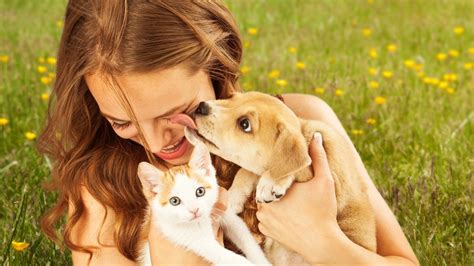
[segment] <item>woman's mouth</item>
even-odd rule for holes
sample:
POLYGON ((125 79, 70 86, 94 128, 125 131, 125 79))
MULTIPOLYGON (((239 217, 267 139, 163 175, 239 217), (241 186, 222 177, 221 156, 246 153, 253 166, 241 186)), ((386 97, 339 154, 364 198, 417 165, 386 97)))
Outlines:
POLYGON ((190 143, 186 140, 187 139, 183 136, 179 141, 171 145, 169 145, 161 149, 161 151, 155 154, 157 156, 164 160, 171 160, 176 159, 184 155, 188 149, 190 145, 190 143))

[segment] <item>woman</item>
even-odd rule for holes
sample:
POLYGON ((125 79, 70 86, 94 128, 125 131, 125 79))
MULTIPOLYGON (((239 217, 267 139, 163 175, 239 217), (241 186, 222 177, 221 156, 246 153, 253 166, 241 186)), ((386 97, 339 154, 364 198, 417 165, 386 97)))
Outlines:
MULTIPOLYGON (((221 2, 195 1, 82 1, 71 0, 67 6, 64 28, 58 55, 57 76, 46 127, 40 139, 40 150, 55 160, 52 187, 60 192, 58 203, 42 218, 42 227, 47 235, 57 241, 54 226, 67 209, 68 217, 63 234, 64 241, 71 250, 74 264, 109 264, 132 265, 137 257, 141 223, 145 213, 146 204, 136 173, 138 163, 148 159, 163 167, 186 163, 193 148, 183 137, 183 127, 169 122, 172 115, 180 113, 192 113, 200 101, 228 97, 232 91, 239 91, 238 80, 242 49, 240 35, 231 15, 221 2)), ((279 202, 257 206, 258 227, 262 233, 278 240, 315 263, 396 263, 419 264, 397 221, 370 179, 356 151, 333 111, 321 100, 313 96, 291 94, 282 96, 284 102, 300 117, 320 120, 332 125, 345 135, 352 150, 369 187, 370 199, 376 213, 378 250, 376 254, 359 247, 344 236, 337 225, 334 189, 321 141, 312 143, 310 151, 317 177, 310 182, 294 185, 286 196, 279 202), (300 206, 305 212, 297 213, 289 206, 300 206)), ((173 245, 152 229, 149 235, 153 263, 205 263, 202 259, 173 245)), ((218 158, 214 159, 222 187, 229 187, 235 168, 218 158)), ((216 214, 225 207, 225 196, 215 205, 216 214)), ((244 215, 247 222, 252 226, 252 217, 244 215)))

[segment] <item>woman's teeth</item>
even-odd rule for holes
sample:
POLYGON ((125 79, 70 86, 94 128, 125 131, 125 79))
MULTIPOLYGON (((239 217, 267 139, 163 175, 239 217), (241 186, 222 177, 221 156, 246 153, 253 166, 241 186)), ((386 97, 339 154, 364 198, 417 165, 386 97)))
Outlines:
POLYGON ((162 152, 171 152, 175 150, 175 149, 179 147, 182 141, 182 139, 179 140, 179 141, 174 144, 167 146, 163 148, 162 147, 162 152))

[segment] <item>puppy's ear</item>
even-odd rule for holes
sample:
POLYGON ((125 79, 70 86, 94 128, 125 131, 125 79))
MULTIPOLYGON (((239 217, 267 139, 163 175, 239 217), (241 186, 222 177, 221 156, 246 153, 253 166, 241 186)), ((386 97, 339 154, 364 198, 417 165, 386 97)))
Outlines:
POLYGON ((146 162, 141 162, 138 166, 138 176, 142 185, 143 192, 146 198, 148 199, 152 198, 157 191, 158 187, 161 186, 161 180, 165 174, 163 172, 154 166, 146 162))
POLYGON ((277 179, 291 175, 307 166, 311 164, 311 159, 309 155, 308 146, 304 138, 299 130, 290 130, 287 126, 280 122, 277 126, 277 133, 273 151, 270 161, 269 170, 270 176, 277 179))

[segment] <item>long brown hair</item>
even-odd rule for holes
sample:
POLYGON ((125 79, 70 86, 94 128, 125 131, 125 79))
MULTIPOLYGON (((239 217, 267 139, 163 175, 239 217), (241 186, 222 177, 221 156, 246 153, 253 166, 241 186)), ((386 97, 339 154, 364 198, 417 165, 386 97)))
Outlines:
MULTIPOLYGON (((52 180, 46 188, 59 191, 57 203, 42 217, 41 226, 46 235, 56 242, 61 243, 56 229, 67 209, 71 206, 71 212, 62 232, 62 239, 68 248, 91 253, 91 248, 77 245, 71 241, 71 230, 83 215, 85 207, 81 198, 81 189, 83 185, 97 201, 113 210, 116 214, 114 238, 118 249, 128 259, 135 260, 138 255, 137 245, 147 202, 143 195, 140 182, 136 176, 138 163, 150 157, 141 145, 117 136, 108 122, 101 115, 99 109, 86 84, 83 76, 93 73, 100 73, 114 80, 115 76, 126 73, 143 73, 185 64, 195 71, 202 69, 209 73, 217 98, 227 98, 232 91, 239 90, 238 82, 242 50, 240 34, 232 16, 226 7, 218 1, 134 0, 92 0, 88 1, 70 0, 67 6, 63 31, 58 52, 56 79, 47 117, 47 124, 38 142, 38 150, 53 160, 52 180)), ((228 188, 238 167, 218 158, 214 159, 221 185, 228 188)))

